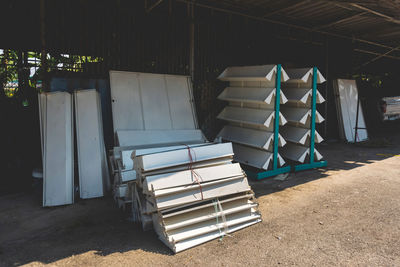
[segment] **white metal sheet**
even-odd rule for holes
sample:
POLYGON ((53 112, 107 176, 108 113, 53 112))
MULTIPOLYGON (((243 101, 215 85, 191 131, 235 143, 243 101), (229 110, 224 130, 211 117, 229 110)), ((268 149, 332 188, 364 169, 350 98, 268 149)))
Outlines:
POLYGON ((45 102, 43 96, 41 97, 41 104, 44 104, 41 109, 45 114, 42 119, 43 130, 44 146, 43 168, 44 172, 43 183, 43 206, 55 206, 59 205, 72 204, 74 200, 74 177, 73 144, 73 128, 72 105, 72 99, 71 94, 64 92, 45 93, 45 102))
MULTIPOLYGON (((261 169, 268 170, 271 163, 273 159, 273 153, 266 151, 250 147, 240 145, 236 144, 233 144, 234 158, 236 161, 253 167, 261 169)), ((278 165, 282 167, 285 163, 282 157, 278 153, 278 165)))
MULTIPOLYGON (((312 91, 312 89, 308 88, 283 88, 282 91, 285 95, 287 97, 289 105, 290 104, 298 104, 311 105, 312 91)), ((323 103, 325 100, 318 90, 317 89, 317 94, 316 103, 319 104, 323 103)))
POLYGON ((104 143, 102 127, 100 100, 98 93, 94 88, 89 90, 74 91, 77 145, 79 180, 80 197, 84 199, 91 198, 101 197, 104 195, 105 183, 108 179, 108 168, 105 158, 104 143))
MULTIPOLYGON (((247 124, 249 125, 262 127, 266 129, 271 129, 274 120, 275 114, 275 110, 257 109, 246 108, 234 107, 229 106, 224 108, 224 110, 216 117, 219 119, 232 122, 247 124)), ((285 117, 280 114, 280 125, 284 125, 288 121, 286 121, 285 117)))
POLYGON ((156 153, 171 151, 176 150, 184 149, 188 147, 191 148, 196 147, 205 146, 213 144, 214 143, 201 143, 199 144, 179 145, 172 146, 158 147, 152 148, 148 148, 132 150, 131 157, 133 158, 137 156, 139 156, 156 153))
POLYGON ((136 180, 136 171, 134 170, 128 170, 126 171, 121 171, 120 175, 121 177, 121 182, 127 182, 136 180))
MULTIPOLYGON (((307 108, 291 107, 284 107, 284 105, 281 109, 283 115, 290 123, 297 124, 301 124, 309 127, 311 122, 311 110, 307 108)), ((325 120, 324 119, 318 111, 316 111, 315 118, 315 122, 317 123, 321 123, 325 120)))
POLYGON ((171 151, 152 154, 140 156, 135 158, 135 169, 139 169, 141 170, 148 171, 166 168, 181 165, 197 162, 226 157, 233 155, 232 147, 232 143, 224 143, 222 144, 215 144, 206 146, 196 147, 188 149, 184 149, 171 151), (189 157, 189 152, 193 158, 191 160, 189 157))
MULTIPOLYGON (((162 174, 151 176, 147 176, 143 184, 143 188, 144 192, 148 191, 149 192, 156 190, 186 185, 197 184, 195 176, 191 170, 187 170, 178 172, 162 174)), ((212 181, 226 178, 230 177, 244 175, 239 164, 227 164, 225 165, 221 165, 196 169, 195 168, 195 172, 200 183, 204 183, 212 181)))
MULTIPOLYGON (((277 70, 277 65, 259 65, 257 66, 246 66, 230 67, 226 68, 222 74, 217 78, 223 81, 271 81, 275 79, 275 75, 277 70)), ((282 67, 282 76, 281 80, 286 82, 289 78, 284 69, 282 67)))
POLYGON ((214 198, 223 196, 233 194, 244 192, 251 190, 245 177, 237 179, 227 179, 228 181, 221 183, 214 184, 209 186, 205 186, 201 189, 196 187, 195 190, 180 191, 174 194, 170 194, 158 197, 157 196, 156 203, 157 209, 165 209, 186 204, 214 198))
POLYGON ((141 130, 145 129, 142 110, 141 90, 137 74, 133 74, 129 72, 110 71, 110 81, 112 105, 112 109, 114 132, 120 129, 130 129, 141 130))
MULTIPOLYGON (((158 75, 141 73, 137 75, 140 83, 143 113, 144 129, 149 130, 174 129, 172 127, 172 120, 169 107, 169 102, 166 84, 165 79, 163 75, 158 75)), ((191 128, 195 128, 193 124, 191 128)))
MULTIPOLYGON (((290 78, 287 82, 288 83, 310 83, 312 79, 311 79, 313 75, 313 68, 298 68, 290 69, 290 68, 285 70, 290 78)), ((321 84, 325 82, 326 80, 320 72, 321 71, 317 70, 317 83, 321 84)))
POLYGON ((122 185, 117 185, 114 190, 114 196, 120 198, 128 197, 129 195, 129 190, 127 184, 120 184, 122 185))
MULTIPOLYGON (((304 163, 306 159, 310 152, 310 148, 305 146, 289 143, 283 148, 282 147, 281 153, 285 158, 302 163, 304 163)), ((317 161, 318 161, 322 159, 322 155, 315 149, 314 150, 314 155, 317 161)))
MULTIPOLYGON (((201 244, 217 238, 221 236, 225 235, 224 231, 218 230, 213 232, 200 236, 189 239, 183 241, 170 246, 172 250, 176 253, 201 244)), ((255 224, 261 222, 261 218, 262 217, 258 216, 254 219, 252 219, 243 223, 240 223, 236 225, 229 227, 227 232, 226 234, 229 234, 255 224)))
POLYGON ((38 101, 40 125, 41 144, 42 158, 44 158, 44 154, 45 148, 44 149, 45 144, 45 140, 46 124, 46 112, 47 114, 46 107, 47 103, 46 98, 46 94, 44 93, 40 94, 38 94, 38 101))
POLYGON ((129 170, 133 169, 133 161, 131 157, 133 150, 125 150, 121 151, 121 154, 122 166, 124 170, 129 170))
MULTIPOLYGON (((163 219, 172 217, 183 214, 188 213, 205 208, 215 206, 215 202, 212 200, 206 200, 204 201, 198 202, 180 206, 177 208, 166 209, 160 212, 161 215, 163 219)), ((233 201, 235 201, 241 199, 246 199, 253 202, 254 197, 254 193, 252 191, 248 191, 248 192, 241 193, 233 195, 231 195, 221 198, 219 198, 220 204, 227 203, 233 201)))
MULTIPOLYGON (((227 87, 218 97, 218 99, 226 101, 235 102, 247 103, 260 104, 271 104, 275 100, 276 90, 275 88, 271 88, 259 87, 261 88, 253 87, 227 87)), ((283 104, 287 102, 286 96, 281 92, 281 98, 280 103, 283 104)))
MULTIPOLYGON (((346 140, 349 142, 354 142, 356 122, 357 111, 358 91, 355 80, 337 79, 337 83, 339 94, 342 119, 346 140)), ((363 114, 363 109, 360 103, 359 108, 358 127, 363 129, 357 129, 357 142, 368 140, 368 136, 366 126, 363 114)))
POLYGON ((202 130, 148 130, 144 131, 126 130, 117 130, 117 137, 119 146, 123 147, 136 146, 151 145, 160 144, 167 143, 165 144, 178 143, 201 143, 205 141, 205 139, 201 131, 202 130))
POLYGON ((257 206, 257 204, 248 200, 248 199, 244 198, 224 203, 220 203, 223 211, 216 211, 214 206, 208 206, 202 209, 190 212, 167 218, 163 218, 165 230, 167 231, 176 229, 184 227, 201 222, 209 220, 214 219, 223 215, 228 215, 246 210, 249 210, 257 206))
MULTIPOLYGON (((229 155, 229 156, 197 162, 193 162, 191 166, 192 166, 193 169, 200 168, 215 166, 219 165, 232 164, 233 155, 229 155)), ((169 173, 188 170, 189 167, 188 164, 181 164, 183 165, 174 166, 166 168, 160 169, 159 169, 152 171, 145 172, 145 173, 141 172, 141 175, 145 177, 146 176, 156 175, 164 173, 169 173)))
MULTIPOLYGON (((226 125, 217 136, 225 140, 245 145, 262 149, 269 151, 272 151, 273 147, 274 133, 266 131, 259 130, 226 125)), ((284 146, 286 143, 284 139, 279 134, 279 146, 284 146)))
POLYGON ((131 129, 135 130, 174 129, 193 129, 197 128, 197 121, 194 106, 191 84, 189 77, 185 76, 158 74, 127 72, 115 71, 110 71, 110 77, 113 117, 114 131, 131 129))
POLYGON ((174 242, 177 243, 184 240, 198 236, 215 231, 222 230, 226 227, 230 227, 245 222, 252 221, 261 217, 259 214, 252 213, 251 211, 241 211, 243 212, 227 215, 226 218, 226 222, 222 221, 217 223, 216 220, 213 220, 202 222, 196 225, 191 225, 187 227, 168 231, 168 235, 170 242, 174 242))
POLYGON ((194 101, 192 93, 191 82, 190 78, 186 76, 164 75, 165 80, 166 84, 169 102, 170 111, 172 120, 172 129, 193 129, 197 128, 197 122, 196 111, 194 105, 194 101))
MULTIPOLYGON (((287 125, 286 125, 280 129, 280 132, 285 140, 290 142, 297 143, 303 145, 309 144, 310 140, 310 129, 298 127, 287 125)), ((324 140, 323 139, 316 130, 315 132, 315 143, 320 143, 324 140)))
POLYGON ((204 183, 200 182, 201 178, 199 178, 199 181, 195 181, 194 174, 193 176, 193 180, 191 184, 169 188, 165 188, 154 191, 153 190, 153 195, 157 198, 163 197, 166 196, 170 196, 171 198, 175 197, 180 194, 185 193, 189 191, 196 193, 196 192, 200 191, 200 194, 206 188, 213 186, 218 186, 222 187, 225 184, 232 182, 232 181, 242 179, 246 177, 242 174, 238 176, 228 177, 226 177, 222 179, 212 180, 204 183))

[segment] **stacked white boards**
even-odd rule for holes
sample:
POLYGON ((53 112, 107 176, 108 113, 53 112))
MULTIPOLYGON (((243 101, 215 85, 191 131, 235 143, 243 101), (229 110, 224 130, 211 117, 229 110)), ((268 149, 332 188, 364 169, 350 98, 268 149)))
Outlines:
MULTIPOLYGON (((284 125, 288 122, 285 117, 280 111, 280 105, 284 104, 288 101, 285 95, 281 90, 281 82, 287 81, 289 77, 281 65, 262 65, 254 66, 228 67, 217 79, 229 82, 229 86, 218 96, 218 99, 226 101, 229 103, 216 118, 226 121, 227 125, 218 134, 219 139, 232 142, 236 161, 263 171, 254 173, 255 178, 260 179, 290 171, 289 167, 280 168, 286 163, 278 152, 278 148, 285 146, 286 142, 279 133, 279 127, 284 125)), ((250 170, 248 173, 253 174, 250 170)))
POLYGON ((43 173, 43 206, 54 206, 70 204, 74 203, 74 163, 73 104, 71 93, 63 92, 52 92, 38 95, 39 102, 42 149, 43 173))
POLYGON ((125 208, 125 204, 132 203, 132 192, 129 187, 129 183, 135 183, 136 177, 136 172, 133 167, 133 163, 132 154, 140 155, 148 153, 153 153, 180 148, 184 148, 188 145, 197 144, 203 144, 206 140, 200 130, 196 129, 191 130, 117 130, 116 135, 116 146, 113 150, 110 157, 110 163, 114 179, 114 197, 120 207, 125 208))
POLYGON ((70 204, 74 202, 75 187, 74 182, 74 129, 76 130, 77 156, 80 198, 84 199, 100 197, 104 196, 105 191, 109 188, 109 173, 103 135, 100 101, 98 92, 94 89, 87 90, 74 91, 74 100, 69 92, 54 92, 42 93, 38 95, 40 114, 43 171, 43 206, 54 206, 70 204), (73 116, 75 110, 75 126, 73 116))
POLYGON ((205 140, 200 131, 195 132, 186 130, 196 130, 198 126, 195 112, 191 81, 189 76, 158 74, 118 71, 109 71, 110 81, 112 112, 115 142, 115 146, 109 158, 114 180, 114 196, 121 207, 125 208, 125 204, 131 203, 131 197, 128 188, 128 182, 136 180, 136 176, 130 156, 133 149, 163 146, 170 144, 181 144, 185 142, 205 140))
POLYGON ((78 90, 74 91, 75 115, 76 125, 77 151, 79 178, 79 187, 80 197, 83 199, 100 197, 104 196, 105 191, 110 187, 109 173, 103 134, 100 97, 98 92, 94 89, 87 89, 85 90, 78 90))
POLYGON ((359 104, 358 90, 355 80, 338 79, 334 81, 333 85, 335 96, 335 101, 337 110, 339 125, 339 134, 341 139, 350 142, 359 142, 368 140, 368 135, 364 118, 363 114, 363 110, 361 104, 359 104))
POLYGON ((181 251, 219 237, 261 221, 255 200, 244 174, 239 165, 232 164, 233 151, 231 143, 221 144, 208 143, 198 128, 190 78, 183 76, 110 71, 110 76, 115 139, 116 146, 111 152, 110 159, 114 180, 114 196, 120 206, 131 212, 131 219, 142 224, 144 230, 154 228, 162 241, 175 252, 181 251))
POLYGON ((285 126, 281 127, 280 132, 283 137, 287 142, 286 146, 281 149, 281 153, 283 157, 291 161, 295 171, 326 166, 326 161, 321 161, 322 156, 315 148, 315 143, 319 143, 323 141, 322 137, 318 133, 315 128, 315 123, 320 123, 325 120, 319 113, 316 108, 316 104, 323 103, 325 100, 317 89, 317 85, 325 82, 325 79, 316 67, 312 68, 286 69, 287 73, 290 78, 282 84, 282 90, 288 100, 286 104, 282 106, 281 112, 284 115, 288 122, 285 126))
POLYGON ((221 144, 204 144, 200 146, 184 148, 157 153, 135 156, 134 163, 138 178, 135 189, 136 215, 145 227, 147 223, 152 221, 155 230, 163 242, 176 253, 225 235, 257 223, 261 221, 261 216, 258 211, 258 207, 245 174, 238 163, 231 164, 233 154, 231 142, 221 144))

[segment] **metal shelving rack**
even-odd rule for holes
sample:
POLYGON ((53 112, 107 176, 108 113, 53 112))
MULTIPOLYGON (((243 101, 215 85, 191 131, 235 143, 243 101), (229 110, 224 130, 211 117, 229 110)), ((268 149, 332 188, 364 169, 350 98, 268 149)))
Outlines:
POLYGON ((259 180, 285 173, 290 172, 290 166, 282 167, 285 163, 283 159, 278 152, 280 147, 284 146, 286 142, 279 133, 279 126, 288 123, 280 111, 280 104, 287 103, 287 98, 281 91, 281 82, 290 79, 280 64, 276 65, 249 66, 241 67, 228 67, 219 77, 220 80, 230 82, 230 87, 228 87, 217 97, 221 100, 228 101, 229 104, 217 117, 230 123, 222 129, 217 138, 232 142, 235 155, 235 160, 250 167, 245 169, 248 176, 259 180))
POLYGON ((283 107, 282 112, 289 122, 288 125, 283 128, 281 133, 288 143, 281 152, 284 157, 291 160, 292 162, 296 162, 293 167, 293 171, 298 171, 323 167, 327 167, 327 161, 321 160, 322 156, 315 148, 315 143, 322 142, 322 138, 315 129, 315 124, 320 123, 324 120, 318 112, 315 104, 324 102, 325 100, 317 89, 318 83, 324 83, 325 79, 318 70, 316 66, 311 69, 288 69, 287 71, 290 78, 284 85, 284 92, 287 92, 288 102, 289 107, 283 107), (306 161, 308 155, 308 163, 306 161))

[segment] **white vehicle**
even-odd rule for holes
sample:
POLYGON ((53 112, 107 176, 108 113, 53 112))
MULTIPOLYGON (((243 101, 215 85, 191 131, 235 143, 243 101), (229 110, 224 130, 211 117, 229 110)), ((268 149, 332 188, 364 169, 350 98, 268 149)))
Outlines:
POLYGON ((393 97, 384 97, 380 103, 380 109, 382 113, 383 116, 383 120, 395 120, 400 119, 400 96, 397 96, 393 97))

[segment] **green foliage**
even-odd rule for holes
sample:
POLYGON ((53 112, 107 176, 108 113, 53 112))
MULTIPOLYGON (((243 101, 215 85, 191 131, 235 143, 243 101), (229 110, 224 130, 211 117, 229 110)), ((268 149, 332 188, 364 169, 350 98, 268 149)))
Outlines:
MULTIPOLYGON (((42 82, 43 72, 48 72, 56 70, 58 71, 77 72, 84 72, 84 66, 90 63, 102 62, 104 58, 97 57, 62 54, 47 54, 47 70, 44 69, 41 63, 41 54, 36 52, 28 52, 27 72, 30 73, 27 78, 28 86, 40 90, 42 82), (33 74, 32 74, 32 70, 34 70, 33 74)), ((2 85, 5 95, 9 97, 14 97, 18 91, 18 53, 14 50, 0 50, 0 85, 2 85)))
POLYGON ((376 75, 366 74, 358 75, 354 75, 353 78, 358 79, 359 79, 370 84, 373 88, 377 88, 377 89, 382 87, 384 78, 390 74, 385 73, 387 74, 383 75, 376 75))

